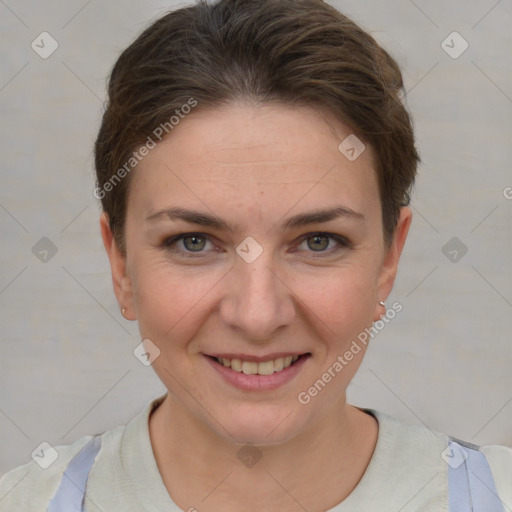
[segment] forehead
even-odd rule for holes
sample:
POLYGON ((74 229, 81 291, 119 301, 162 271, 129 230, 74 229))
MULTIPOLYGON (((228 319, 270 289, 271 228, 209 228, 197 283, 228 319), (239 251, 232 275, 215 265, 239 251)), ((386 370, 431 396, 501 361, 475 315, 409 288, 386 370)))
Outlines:
POLYGON ((340 143, 353 135, 350 130, 326 110, 309 107, 293 107, 281 104, 256 106, 244 104, 236 104, 220 108, 197 110, 187 116, 176 125, 168 137, 148 153, 135 169, 130 190, 129 205, 148 212, 179 199, 190 202, 235 201, 242 206, 245 197, 248 202, 278 202, 284 208, 288 202, 293 203, 303 196, 302 205, 318 206, 319 199, 346 202, 347 206, 358 210, 378 200, 378 185, 373 165, 371 148, 367 146, 358 158, 352 161, 339 149, 340 143))

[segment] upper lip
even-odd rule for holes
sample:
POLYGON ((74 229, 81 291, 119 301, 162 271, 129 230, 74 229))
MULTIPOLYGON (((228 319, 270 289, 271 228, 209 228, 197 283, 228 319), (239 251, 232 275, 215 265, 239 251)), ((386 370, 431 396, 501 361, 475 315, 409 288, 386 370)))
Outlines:
POLYGON ((307 352, 302 352, 279 352, 268 354, 263 356, 259 356, 247 354, 235 353, 225 353, 205 354, 205 355, 216 358, 221 358, 233 360, 234 359, 253 362, 263 362, 296 355, 299 356, 304 355, 309 353, 307 352))

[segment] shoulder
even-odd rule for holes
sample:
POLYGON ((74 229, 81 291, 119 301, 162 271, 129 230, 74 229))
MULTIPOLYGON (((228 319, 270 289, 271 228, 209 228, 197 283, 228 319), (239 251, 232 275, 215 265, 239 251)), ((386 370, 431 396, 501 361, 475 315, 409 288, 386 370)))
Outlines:
POLYGON ((33 453, 30 461, 9 471, 0 478, 0 511, 5 512, 46 512, 50 502, 57 492, 63 480, 64 473, 69 469, 75 477, 77 468, 86 468, 88 472, 94 466, 102 479, 96 479, 96 487, 107 492, 111 490, 110 482, 116 477, 124 476, 126 462, 133 463, 122 459, 122 452, 129 458, 134 450, 140 443, 140 436, 143 435, 149 413, 164 397, 160 397, 154 400, 126 425, 117 426, 100 434, 83 436, 70 444, 52 446, 48 445, 33 453))
POLYGON ((409 464, 405 464, 405 462, 420 456, 424 463, 431 464, 434 468, 444 464, 442 457, 442 453, 448 443, 448 436, 440 432, 431 429, 425 425, 417 424, 402 420, 378 410, 372 409, 362 409, 375 416, 379 424, 379 440, 386 446, 387 450, 396 460, 401 462, 408 472, 409 464))
POLYGON ((512 509, 512 448, 500 445, 488 445, 480 447, 480 452, 484 454, 491 470, 494 479, 497 492, 504 504, 510 509, 512 509))
POLYGON ((418 425, 399 420, 382 412, 371 409, 365 409, 375 415, 384 431, 383 440, 392 452, 394 461, 399 462, 403 472, 419 471, 418 466, 410 461, 422 460, 422 467, 428 467, 431 471, 441 475, 445 485, 439 487, 439 492, 449 492, 450 475, 466 475, 472 490, 474 486, 478 487, 483 479, 483 475, 490 472, 490 481, 494 480, 495 492, 506 507, 512 510, 512 448, 499 445, 476 445, 432 429, 425 425, 418 425), (482 466, 482 459, 486 462, 487 466, 482 466), (477 474, 473 476, 475 470, 477 474))
POLYGON ((0 507, 3 512, 31 512, 46 511, 49 502, 57 490, 65 470, 70 461, 87 443, 94 436, 85 436, 78 439, 71 444, 42 448, 39 452, 35 452, 32 460, 9 471, 0 478, 0 507))

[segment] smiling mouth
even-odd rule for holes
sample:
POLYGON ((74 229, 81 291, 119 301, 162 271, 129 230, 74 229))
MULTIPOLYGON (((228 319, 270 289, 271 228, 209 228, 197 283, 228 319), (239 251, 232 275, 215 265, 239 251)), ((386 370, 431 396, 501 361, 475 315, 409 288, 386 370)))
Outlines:
POLYGON ((252 361, 244 361, 240 359, 230 359, 208 356, 217 363, 236 372, 251 375, 258 375, 267 376, 280 372, 296 363, 299 359, 310 356, 312 354, 308 353, 306 354, 289 356, 285 357, 281 357, 271 360, 258 362, 252 361))

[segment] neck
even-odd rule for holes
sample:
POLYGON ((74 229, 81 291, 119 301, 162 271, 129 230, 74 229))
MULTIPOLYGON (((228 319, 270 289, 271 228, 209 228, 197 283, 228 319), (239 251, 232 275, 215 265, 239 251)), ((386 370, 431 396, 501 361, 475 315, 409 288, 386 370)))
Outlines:
POLYGON ((193 417, 169 394, 149 418, 150 436, 154 454, 163 481, 174 502, 183 510, 214 511, 279 511, 298 510, 299 505, 311 512, 330 509, 345 499, 353 490, 364 474, 376 445, 378 430, 378 424, 375 418, 346 403, 345 398, 325 417, 311 429, 282 444, 244 448, 221 438, 193 417))

